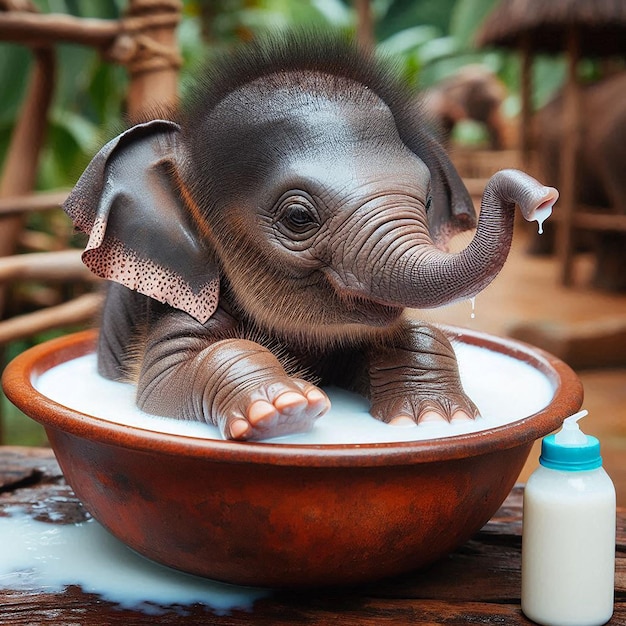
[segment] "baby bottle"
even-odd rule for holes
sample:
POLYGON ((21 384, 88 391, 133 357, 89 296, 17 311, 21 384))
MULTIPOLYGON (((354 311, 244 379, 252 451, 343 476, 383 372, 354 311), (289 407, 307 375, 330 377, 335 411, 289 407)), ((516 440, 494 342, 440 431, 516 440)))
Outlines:
POLYGON ((543 438, 539 467, 529 478, 525 489, 523 507, 522 576, 521 607, 527 618, 546 626, 589 626, 605 624, 613 614, 616 522, 616 499, 614 485, 603 468, 599 440, 580 431, 577 421, 588 412, 582 411, 565 420, 561 431, 543 438))

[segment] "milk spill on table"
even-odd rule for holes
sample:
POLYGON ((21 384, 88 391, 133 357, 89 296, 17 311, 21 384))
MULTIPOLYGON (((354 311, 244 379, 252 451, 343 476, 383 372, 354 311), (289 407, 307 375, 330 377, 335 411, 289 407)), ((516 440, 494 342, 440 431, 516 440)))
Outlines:
POLYGON ((111 535, 94 519, 75 524, 53 524, 32 520, 16 506, 8 510, 10 517, 0 517, 0 535, 2 542, 0 553, 0 588, 33 592, 44 590, 48 593, 61 593, 68 585, 79 585, 85 593, 93 593, 124 608, 139 610, 156 616, 170 610, 185 614, 184 607, 198 603, 206 605, 217 614, 224 614, 236 608, 250 610, 256 600, 269 595, 270 591, 224 584, 186 574, 154 563, 138 555, 111 535))
MULTIPOLYGON (((313 444, 358 444, 431 439, 458 435, 503 425, 526 417, 544 408, 552 399, 554 391, 551 383, 541 372, 511 357, 459 342, 455 347, 464 388, 469 396, 477 404, 482 417, 474 421, 446 422, 431 422, 414 426, 391 426, 375 420, 368 412, 368 401, 356 395, 339 389, 327 389, 333 407, 326 415, 319 419, 310 433, 289 435, 272 441, 286 443, 313 444)), ((182 421, 148 415, 135 407, 133 386, 104 379, 97 374, 95 355, 88 355, 60 365, 44 373, 34 384, 40 392, 61 404, 102 419, 167 433, 206 438, 221 438, 216 428, 203 423, 182 421), (65 381, 80 381, 79 385, 75 384, 67 385, 65 381)))

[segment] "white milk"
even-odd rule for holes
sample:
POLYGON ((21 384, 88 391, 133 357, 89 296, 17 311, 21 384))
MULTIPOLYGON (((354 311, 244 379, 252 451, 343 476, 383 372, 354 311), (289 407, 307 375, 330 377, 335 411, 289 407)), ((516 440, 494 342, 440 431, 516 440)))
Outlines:
POLYGON ((582 412, 568 419, 560 432, 545 438, 542 444, 541 466, 530 476, 525 489, 523 511, 522 572, 522 611, 533 621, 548 626, 598 626, 610 620, 613 611, 616 525, 616 501, 613 483, 601 466, 598 440, 581 433, 571 424, 587 412, 582 412))
POLYGON ((543 204, 536 208, 525 205, 519 205, 523 216, 528 221, 537 221, 539 234, 543 234, 543 223, 549 218, 552 213, 554 204, 558 199, 559 195, 556 189, 552 188, 544 188, 545 190, 549 190, 549 198, 543 204))
MULTIPOLYGON (((533 414, 548 405, 554 394, 554 387, 541 372, 516 359, 479 347, 459 343, 455 346, 464 388, 482 413, 479 419, 448 423, 444 421, 405 426, 391 426, 378 421, 369 414, 369 404, 363 397, 336 388, 326 389, 332 404, 331 410, 317 421, 313 429, 307 433, 291 435, 271 440, 277 442, 307 444, 355 444, 433 439, 479 431, 513 422, 533 414)), ((104 379, 97 374, 95 355, 91 354, 62 364, 47 371, 33 383, 41 393, 63 405, 104 420, 136 426, 148 430, 206 438, 222 438, 216 428, 206 424, 152 416, 137 409, 134 400, 135 390, 133 386, 104 379)))
POLYGON ((62 593, 69 585, 78 585, 86 593, 93 593, 124 608, 138 610, 156 616, 170 610, 185 614, 184 607, 199 603, 205 605, 218 614, 224 614, 234 609, 251 610, 255 601, 268 595, 270 591, 225 584, 186 574, 154 563, 138 555, 107 532, 99 523, 92 519, 76 524, 52 524, 35 521, 15 507, 4 511, 11 513, 11 517, 0 517, 0 536, 2 540, 0 551, 0 588, 30 592, 44 590, 48 593, 62 593))
POLYGON ((549 218, 553 210, 553 206, 549 205, 536 210, 534 215, 533 220, 538 222, 538 232, 540 235, 543 234, 543 225, 545 221, 549 218))

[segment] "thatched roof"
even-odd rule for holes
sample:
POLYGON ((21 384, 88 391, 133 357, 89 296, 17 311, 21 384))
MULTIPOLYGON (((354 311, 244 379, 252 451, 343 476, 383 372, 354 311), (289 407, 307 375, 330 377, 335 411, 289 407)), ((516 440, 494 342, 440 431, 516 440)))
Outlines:
POLYGON ((580 43, 583 56, 626 55, 626 0, 502 0, 487 17, 477 36, 477 44, 482 47, 491 46, 517 48, 523 36, 529 35, 533 52, 559 53, 565 49, 565 33, 569 25, 574 25, 580 29, 580 43))

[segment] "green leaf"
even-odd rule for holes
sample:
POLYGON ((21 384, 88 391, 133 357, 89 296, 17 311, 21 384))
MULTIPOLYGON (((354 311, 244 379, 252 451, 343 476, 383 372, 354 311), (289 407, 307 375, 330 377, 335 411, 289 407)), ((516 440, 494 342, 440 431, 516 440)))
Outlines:
POLYGON ((47 142, 41 154, 38 181, 38 187, 42 189, 73 186, 90 157, 97 148, 100 137, 98 127, 82 116, 69 111, 56 109, 52 112, 48 130, 47 142))
POLYGON ((394 34, 379 44, 379 50, 386 54, 405 54, 414 50, 418 47, 440 36, 440 31, 434 26, 425 25, 423 26, 417 26, 405 29, 394 34))
POLYGON ((349 26, 353 23, 354 17, 353 12, 344 3, 339 0, 311 0, 312 5, 325 19, 329 24, 338 27, 345 27, 349 26))
POLYGON ((493 8, 498 2, 498 0, 457 0, 454 6, 451 17, 450 26, 450 34, 456 38, 461 48, 475 48, 474 39, 483 21, 493 8))
POLYGON ((79 150, 87 153, 91 151, 95 140, 99 135, 99 128, 85 117, 67 110, 61 110, 57 109, 52 113, 51 120, 52 128, 61 129, 71 137, 73 142, 79 150))
POLYGON ((423 63, 427 64, 439 59, 452 56, 459 51, 457 40, 453 37, 441 37, 427 42, 419 49, 419 55, 423 63))
POLYGON ((448 34, 451 10, 457 0, 394 0, 389 6, 383 17, 379 21, 376 26, 376 30, 379 40, 383 40, 400 31, 413 26, 428 25, 436 26, 442 34, 448 34))
POLYGON ((100 127, 105 134, 111 134, 110 129, 113 128, 117 130, 122 126, 122 118, 124 110, 124 106, 129 80, 127 73, 124 68, 101 62, 97 59, 93 59, 92 63, 88 70, 82 95, 75 100, 80 105, 77 112, 88 119, 91 123, 100 127))
POLYGON ((456 54, 434 59, 423 67, 420 76, 420 87, 425 88, 430 87, 435 85, 456 72, 462 67, 471 64, 484 62, 486 57, 485 53, 465 54, 456 54))
POLYGON ((0 105, 0 119, 4 121, 11 119, 15 116, 21 105, 26 89, 33 62, 33 57, 29 50, 23 47, 12 44, 0 43, 0 84, 1 88, 0 105))

